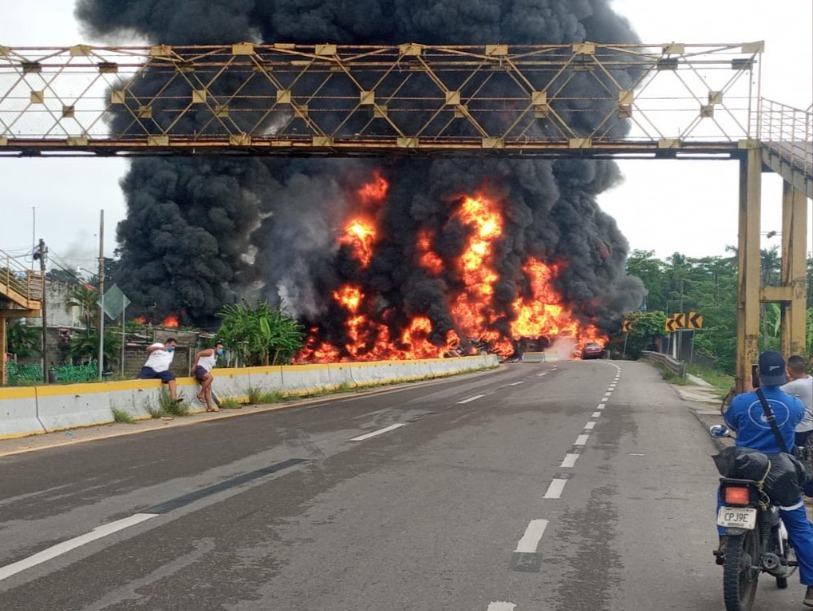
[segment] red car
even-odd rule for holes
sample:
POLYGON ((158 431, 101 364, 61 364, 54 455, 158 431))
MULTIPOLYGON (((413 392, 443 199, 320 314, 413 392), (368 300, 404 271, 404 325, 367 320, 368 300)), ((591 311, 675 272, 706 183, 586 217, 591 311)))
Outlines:
POLYGON ((581 352, 581 356, 582 360, 589 359, 595 359, 604 357, 604 348, 600 344, 593 342, 588 342, 582 347, 581 352))

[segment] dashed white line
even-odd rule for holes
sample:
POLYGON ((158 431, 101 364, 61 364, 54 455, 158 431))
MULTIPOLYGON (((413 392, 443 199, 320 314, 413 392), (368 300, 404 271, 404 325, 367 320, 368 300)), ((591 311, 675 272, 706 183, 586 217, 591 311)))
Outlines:
POLYGON ((568 480, 562 479, 553 479, 550 484, 543 498, 548 499, 556 499, 560 498, 566 484, 568 480))
POLYGON ((592 412, 594 413, 590 416, 593 418, 597 418, 600 417, 601 413, 600 411, 595 411, 597 412, 592 412))
POLYGON ((518 553, 535 553, 538 545, 548 524, 548 520, 544 519, 534 519, 529 523, 523 536, 518 543, 515 552, 518 553))
POLYGON ((94 528, 91 532, 68 540, 53 546, 20 561, 0 567, 0 581, 20 572, 57 557, 79 547, 145 521, 152 518, 158 517, 159 514, 138 513, 124 519, 94 528))
POLYGON ((589 435, 579 435, 574 443, 574 445, 578 445, 576 446, 582 445, 582 446, 586 444, 589 437, 589 435))
POLYGON ((486 611, 512 611, 516 608, 516 604, 508 602, 499 602, 491 602, 488 607, 486 611))
POLYGON ((591 421, 587 422, 584 428, 586 430, 592 430, 594 427, 596 423, 591 421))
POLYGON ((560 466, 560 468, 572 468, 575 464, 580 454, 572 453, 567 453, 560 466))
POLYGON ((519 381, 514 383, 509 384, 509 386, 513 386, 522 384, 525 382, 523 381, 519 381))
POLYGON ((485 396, 484 394, 479 394, 460 401, 459 400, 458 404, 463 404, 476 400, 485 396))
POLYGON ((549 373, 547 372, 542 372, 538 374, 537 373, 537 377, 541 377, 546 375, 549 373))
POLYGON ((596 409, 601 410, 605 409, 606 403, 601 403, 597 405, 596 409))
POLYGON ((362 441, 378 435, 380 435, 404 426, 404 423, 399 423, 359 436, 351 439, 350 441, 362 441))

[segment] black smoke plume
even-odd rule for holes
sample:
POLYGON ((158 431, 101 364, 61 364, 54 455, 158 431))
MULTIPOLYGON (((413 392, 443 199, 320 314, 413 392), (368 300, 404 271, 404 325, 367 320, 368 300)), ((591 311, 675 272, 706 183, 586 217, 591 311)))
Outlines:
MULTIPOLYGON (((433 321, 433 341, 440 345, 446 332, 456 326, 445 304, 460 282, 451 269, 432 277, 414 263, 416 238, 422 228, 436 231, 435 249, 442 258, 458 255, 464 230, 450 222, 451 210, 461 195, 487 189, 502 202, 507 225, 494 260, 501 279, 496 283, 493 308, 505 316, 495 325, 507 330, 512 300, 527 291, 518 268, 528 256, 563 265, 554 286, 577 317, 607 331, 615 330, 623 313, 640 305, 645 290, 639 280, 624 274, 628 245, 613 219, 599 209, 595 196, 620 181, 616 164, 605 160, 498 160, 492 159, 354 160, 172 157, 135 159, 123 184, 129 215, 118 227, 121 257, 120 285, 142 310, 154 306, 157 316, 182 312, 190 323, 212 324, 216 310, 253 289, 270 299, 281 298, 286 307, 305 322, 319 326, 321 337, 339 345, 345 340, 344 313, 330 304, 330 293, 347 281, 360 282, 375 299, 372 314, 391 327, 395 338, 407 315, 424 314, 433 321), (350 195, 379 170, 390 184, 386 207, 378 212, 381 244, 369 266, 362 270, 337 245, 337 234, 355 203, 350 195)), ((76 15, 91 36, 115 43, 136 37, 163 44, 210 44, 249 41, 259 42, 392 44, 411 42, 430 44, 561 44, 585 40, 617 43, 638 42, 627 21, 613 12, 607 0, 282 0, 77 0, 76 15)), ((126 130, 114 116, 111 129, 126 130)), ((161 83, 144 83, 145 91, 161 83)))

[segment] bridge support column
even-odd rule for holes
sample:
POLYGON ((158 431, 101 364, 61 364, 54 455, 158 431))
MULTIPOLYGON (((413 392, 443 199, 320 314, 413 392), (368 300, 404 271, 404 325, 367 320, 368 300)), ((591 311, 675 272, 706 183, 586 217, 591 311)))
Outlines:
POLYGON ((0 386, 5 386, 7 383, 7 365, 6 356, 8 351, 7 346, 7 318, 0 316, 0 386))
POLYGON ((787 356, 794 354, 806 356, 806 299, 807 279, 806 275, 807 215, 807 201, 805 195, 787 182, 783 182, 782 250, 781 269, 781 283, 786 288, 788 300, 782 301, 781 336, 781 350, 787 356))
POLYGON ((753 143, 740 160, 739 191, 738 263, 737 361, 735 385, 737 392, 741 392, 751 385, 750 365, 757 362, 758 354, 758 339, 760 315, 760 233, 761 177, 762 164, 760 149, 753 143))

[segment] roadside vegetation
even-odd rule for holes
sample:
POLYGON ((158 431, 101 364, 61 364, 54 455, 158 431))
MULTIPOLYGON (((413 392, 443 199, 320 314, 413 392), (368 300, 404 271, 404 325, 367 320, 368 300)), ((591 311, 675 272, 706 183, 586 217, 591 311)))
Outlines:
MULTIPOLYGON (((633 250, 628 257, 627 272, 643 281, 648 293, 640 309, 628 315, 629 333, 619 332, 609 344, 612 355, 618 358, 638 358, 643 350, 669 351, 679 333, 666 333, 665 323, 674 314, 695 312, 703 317, 702 329, 681 331, 682 359, 689 363, 689 372, 702 378, 725 393, 732 385, 736 366, 738 278, 736 248, 729 247, 730 256, 693 258, 676 253, 664 260, 655 259, 653 251, 633 250)), ((781 312, 778 303, 762 304, 759 340, 759 350, 779 349, 781 312)), ((777 246, 761 250, 761 286, 779 286, 781 257, 777 246)), ((813 259, 807 259, 807 303, 813 303, 813 259)), ((810 354, 813 335, 813 309, 807 309, 806 353, 810 354)))

